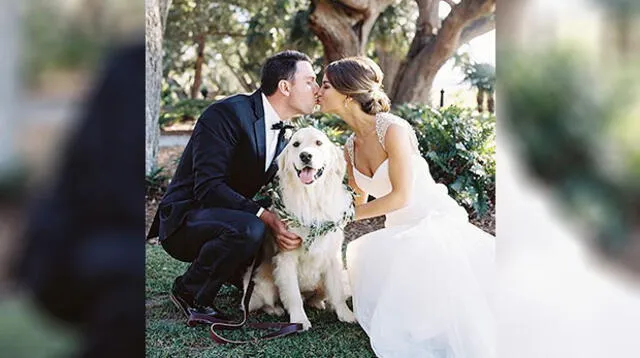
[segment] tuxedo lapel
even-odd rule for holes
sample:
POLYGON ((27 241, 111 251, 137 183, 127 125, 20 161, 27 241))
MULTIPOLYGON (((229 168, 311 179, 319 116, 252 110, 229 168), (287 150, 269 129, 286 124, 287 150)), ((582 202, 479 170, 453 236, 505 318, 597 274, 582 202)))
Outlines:
POLYGON ((276 151, 274 157, 274 162, 276 162, 276 159, 283 150, 289 141, 284 138, 284 135, 279 135, 278 138, 277 146, 276 147, 276 151))
POLYGON ((258 153, 258 163, 260 168, 262 172, 264 172, 265 158, 266 147, 265 140, 265 120, 263 116, 262 118, 258 119, 254 124, 255 137, 256 149, 256 153, 258 153))
POLYGON ((254 110, 257 119, 254 123, 254 131, 256 151, 258 158, 258 167, 260 168, 260 172, 264 173, 265 158, 266 154, 265 125, 265 119, 263 106, 261 92, 257 91, 251 96, 253 102, 254 110))
POLYGON ((288 142, 284 137, 284 135, 279 135, 275 154, 273 160, 270 165, 267 171, 266 176, 266 182, 272 181, 271 180, 276 173, 278 168, 277 163, 277 159, 286 146, 288 142))

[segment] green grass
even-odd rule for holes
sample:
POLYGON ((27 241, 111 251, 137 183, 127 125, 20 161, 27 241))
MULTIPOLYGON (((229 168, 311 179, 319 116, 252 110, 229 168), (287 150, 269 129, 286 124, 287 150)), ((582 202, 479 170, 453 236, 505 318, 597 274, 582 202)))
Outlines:
MULTIPOLYGON (((334 312, 305 308, 313 327, 308 331, 272 340, 240 345, 217 345, 209 336, 208 326, 202 325, 192 328, 186 326, 184 317, 167 297, 174 278, 184 272, 188 265, 173 259, 163 251, 160 245, 147 245, 146 254, 146 357, 153 357, 375 357, 370 347, 368 337, 358 325, 339 322, 334 312)), ((233 287, 224 286, 215 304, 226 312, 241 312, 238 308, 241 292, 233 287)), ((246 339, 265 333, 249 330, 224 332, 224 336, 233 339, 246 339)), ((273 317, 262 313, 254 314, 249 317, 250 322, 279 321, 287 320, 287 316, 273 317)))
POLYGON ((77 351, 80 340, 79 332, 73 330, 69 327, 56 321, 38 309, 26 296, 16 294, 0 300, 0 356, 16 358, 36 358, 67 357, 71 356, 77 351))

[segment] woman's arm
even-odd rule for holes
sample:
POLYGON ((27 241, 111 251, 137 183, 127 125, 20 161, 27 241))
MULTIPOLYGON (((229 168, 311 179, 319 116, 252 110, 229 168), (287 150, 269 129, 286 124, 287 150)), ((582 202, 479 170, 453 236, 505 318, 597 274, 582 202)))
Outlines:
POLYGON ((350 158, 347 150, 347 146, 345 144, 344 149, 344 156, 347 166, 348 184, 354 191, 356 195, 354 199, 354 205, 357 206, 366 203, 368 196, 356 183, 354 178, 353 171, 353 167, 350 161, 350 158))
POLYGON ((408 136, 407 129, 394 124, 387 129, 385 140, 385 146, 388 157, 388 161, 389 175, 392 188, 390 193, 371 202, 356 206, 355 213, 355 219, 358 220, 379 216, 399 209, 407 205, 412 188, 412 170, 411 163, 412 149, 408 136))

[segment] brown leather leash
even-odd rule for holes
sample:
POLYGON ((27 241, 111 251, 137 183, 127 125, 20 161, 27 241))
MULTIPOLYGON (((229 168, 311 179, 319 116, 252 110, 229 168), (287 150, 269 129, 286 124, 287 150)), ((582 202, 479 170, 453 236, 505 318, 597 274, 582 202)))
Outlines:
POLYGON ((258 267, 261 260, 260 251, 254 259, 251 268, 251 272, 248 278, 243 280, 243 289, 242 306, 243 316, 241 320, 237 322, 218 319, 212 319, 211 317, 193 312, 190 313, 187 323, 190 326, 194 326, 199 323, 211 323, 210 329, 210 336, 216 343, 221 344, 231 343, 235 344, 254 343, 263 340, 274 339, 298 332, 303 330, 302 324, 298 323, 280 322, 263 322, 247 323, 248 307, 254 286, 253 279, 256 267, 258 267), (242 328, 244 326, 251 328, 269 330, 277 329, 277 331, 272 332, 260 337, 249 340, 233 340, 222 337, 216 331, 216 329, 223 330, 234 330, 242 328))

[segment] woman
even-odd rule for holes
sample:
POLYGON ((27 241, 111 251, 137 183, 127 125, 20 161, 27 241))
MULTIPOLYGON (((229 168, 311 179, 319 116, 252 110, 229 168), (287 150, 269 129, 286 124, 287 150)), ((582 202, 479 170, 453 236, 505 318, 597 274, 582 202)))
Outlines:
POLYGON ((390 101, 382 90, 383 71, 371 60, 360 56, 335 61, 327 67, 318 96, 322 111, 340 116, 354 132, 345 145, 349 184, 358 195, 356 202, 356 221, 386 214, 385 228, 362 236, 349 244, 347 250, 347 265, 353 297, 354 312, 360 324, 369 336, 373 350, 379 357, 426 357, 487 358, 495 356, 495 328, 490 302, 495 238, 470 224, 465 210, 449 197, 445 186, 434 182, 429 172, 428 164, 420 155, 415 133, 405 120, 389 113, 390 101), (367 203, 368 194, 377 198, 367 203))

